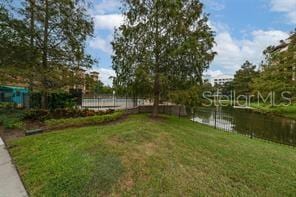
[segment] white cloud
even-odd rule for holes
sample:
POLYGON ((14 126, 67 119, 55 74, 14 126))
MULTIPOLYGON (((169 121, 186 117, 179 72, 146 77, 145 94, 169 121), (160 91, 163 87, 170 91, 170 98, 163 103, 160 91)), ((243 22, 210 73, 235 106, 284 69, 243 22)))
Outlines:
POLYGON ((243 40, 241 43, 242 47, 241 49, 243 54, 247 57, 254 61, 255 63, 259 63, 262 59, 263 55, 262 54, 263 51, 267 46, 274 45, 278 44, 279 41, 288 38, 289 34, 285 32, 277 30, 266 31, 260 30, 256 30, 251 33, 254 39, 250 40, 243 40))
POLYGON ((288 18, 289 22, 289 23, 296 24, 296 0, 272 0, 270 1, 271 11, 272 11, 285 13, 287 18, 288 18))
POLYGON ((95 5, 95 12, 100 14, 113 13, 118 11, 120 7, 121 3, 120 4, 120 0, 102 0, 101 2, 95 5))
POLYGON ((221 32, 223 33, 218 33, 215 39, 215 40, 217 44, 214 48, 214 49, 218 54, 215 58, 214 62, 213 63, 214 65, 218 65, 223 67, 227 69, 237 69, 235 68, 234 68, 239 61, 240 63, 241 55, 237 53, 240 53, 240 49, 236 42, 233 39, 230 34, 231 33, 225 32, 221 32))
POLYGON ((107 68, 96 68, 92 69, 94 70, 100 73, 99 74, 100 82, 101 80, 104 84, 112 87, 113 83, 113 80, 109 78, 111 77, 115 77, 116 75, 114 70, 110 68, 111 69, 107 68))
POLYGON ((202 1, 205 5, 205 6, 210 8, 211 9, 215 11, 219 11, 224 9, 225 7, 225 5, 220 2, 219 2, 215 0, 202 0, 202 1))
POLYGON ((104 39, 102 38, 101 38, 98 34, 95 38, 89 41, 89 46, 94 49, 98 49, 110 55, 111 53, 112 55, 112 48, 111 44, 112 36, 110 35, 104 39))
MULTIPOLYGON (((95 26, 96 32, 95 38, 89 41, 89 46, 94 49, 97 49, 107 54, 107 55, 111 55, 113 50, 112 49, 111 40, 112 42, 113 36, 112 38, 114 28, 119 27, 123 22, 123 16, 119 12, 119 8, 121 4, 120 0, 101 0, 100 3, 96 4, 90 12, 94 19, 95 26), (105 32, 101 34, 102 30, 105 32)), ((100 78, 102 82, 108 85, 112 86, 112 80, 108 78, 111 76, 115 76, 114 70, 105 68, 99 68, 95 69, 100 73, 100 78)))
POLYGON ((104 29, 111 30, 113 31, 115 27, 119 27, 123 22, 123 16, 120 14, 107 14, 105 15, 96 15, 94 16, 95 28, 98 29, 104 29))
POLYGON ((212 79, 213 78, 223 75, 223 72, 220 70, 212 70, 210 69, 206 71, 205 74, 205 75, 209 75, 212 79))
POLYGON ((91 13, 94 19, 95 27, 96 30, 105 30, 107 33, 107 37, 106 34, 101 34, 97 31, 95 38, 89 41, 89 46, 94 49, 98 49, 108 54, 112 54, 112 47, 110 43, 112 39, 113 30, 118 27, 123 23, 123 16, 117 12, 119 12, 119 8, 121 4, 119 0, 102 0, 102 1, 94 6, 95 9, 91 10, 91 13))
POLYGON ((218 32, 230 31, 231 28, 226 24, 224 23, 212 21, 211 22, 209 19, 208 24, 213 31, 218 32))
POLYGON ((257 30, 250 33, 252 39, 246 39, 238 40, 234 39, 228 31, 219 32, 215 39, 217 44, 214 49, 218 54, 212 64, 216 66, 221 66, 225 69, 232 72, 236 70, 242 65, 244 61, 248 60, 255 64, 259 64, 263 59, 263 55, 262 53, 265 48, 271 45, 275 45, 281 40, 286 39, 289 35, 285 32, 277 30, 271 30, 267 31, 261 30, 257 30))

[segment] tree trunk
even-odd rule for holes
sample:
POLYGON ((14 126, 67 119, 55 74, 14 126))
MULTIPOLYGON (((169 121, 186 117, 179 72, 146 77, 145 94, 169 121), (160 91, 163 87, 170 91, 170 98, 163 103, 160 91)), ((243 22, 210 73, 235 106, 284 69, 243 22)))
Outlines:
POLYGON ((44 26, 44 30, 43 45, 42 64, 43 69, 41 72, 43 73, 42 80, 43 80, 42 85, 43 85, 42 90, 43 88, 41 99, 41 106, 43 109, 47 109, 48 105, 46 104, 48 104, 47 100, 48 94, 47 79, 46 74, 48 67, 48 35, 49 17, 49 9, 48 0, 45 0, 45 11, 44 26))
MULTIPOLYGON (((34 12, 35 4, 35 0, 31 0, 29 1, 30 7, 30 45, 32 48, 33 50, 34 46, 35 30, 35 10, 34 12)), ((32 57, 34 57, 34 54, 32 54, 32 57)))
POLYGON ((41 108, 43 109, 47 109, 48 107, 48 92, 46 91, 42 91, 41 94, 41 108))
POLYGON ((160 77, 158 71, 158 65, 157 68, 157 72, 155 73, 154 88, 154 96, 153 111, 152 115, 153 117, 157 117, 159 112, 159 108, 160 86, 160 77))
MULTIPOLYGON (((159 33, 159 27, 158 16, 156 19, 156 23, 155 42, 156 44, 154 52, 155 52, 155 68, 154 73, 155 71, 154 88, 154 99, 153 108, 152 117, 157 117, 159 112, 160 86, 160 52, 159 33)), ((157 17, 159 12, 158 6, 158 3, 156 1, 156 9, 157 17)))
MULTIPOLYGON (((29 1, 30 9, 30 38, 31 56, 32 60, 36 58, 34 58, 35 54, 34 52, 35 50, 35 46, 34 42, 35 34, 35 0, 31 0, 29 1)), ((32 70, 30 75, 29 84, 29 97, 30 99, 33 91, 34 76, 35 68, 35 67, 35 60, 30 67, 32 70)))

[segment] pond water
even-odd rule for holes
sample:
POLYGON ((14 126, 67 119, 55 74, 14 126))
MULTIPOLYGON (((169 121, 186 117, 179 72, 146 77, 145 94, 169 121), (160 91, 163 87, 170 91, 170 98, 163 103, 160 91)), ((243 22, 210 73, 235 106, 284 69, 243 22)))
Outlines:
POLYGON ((195 113, 193 120, 200 123, 205 124, 231 132, 235 132, 250 136, 264 139, 275 142, 289 145, 296 146, 296 121, 282 117, 276 116, 267 115, 242 109, 224 108, 199 108, 195 113))

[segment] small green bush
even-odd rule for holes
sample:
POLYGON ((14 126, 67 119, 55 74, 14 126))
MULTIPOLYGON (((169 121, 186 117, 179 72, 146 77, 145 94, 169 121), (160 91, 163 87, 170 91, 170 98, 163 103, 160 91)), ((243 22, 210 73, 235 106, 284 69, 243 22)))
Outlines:
POLYGON ((11 102, 0 102, 0 110, 1 108, 8 109, 12 109, 16 107, 16 104, 11 102))
POLYGON ((22 121, 24 117, 24 114, 22 110, 7 108, 0 108, 0 125, 4 125, 2 126, 6 129, 22 128, 24 125, 24 123, 22 121))
POLYGON ((119 112, 115 112, 111 114, 103 115, 98 115, 86 117, 71 118, 61 119, 53 119, 45 121, 45 125, 50 129, 60 128, 71 127, 87 125, 93 125, 101 123, 103 123, 116 120, 121 117, 124 113, 125 112, 120 111, 119 112))
POLYGON ((23 127, 24 125, 24 123, 20 120, 16 118, 8 118, 3 121, 3 125, 5 129, 14 129, 19 128, 19 129, 23 127))
POLYGON ((50 110, 38 109, 34 109, 26 110, 24 119, 29 120, 35 120, 42 121, 50 119, 61 119, 70 118, 87 117, 91 116, 100 115, 112 114, 114 111, 115 110, 97 111, 87 109, 83 109, 63 108, 58 108, 56 109, 50 110))
MULTIPOLYGON (((52 109, 63 108, 72 108, 80 103, 76 100, 79 100, 79 95, 74 95, 70 93, 64 92, 56 92, 54 93, 50 93, 48 96, 48 103, 47 107, 52 110, 52 109)), ((30 106, 37 109, 41 108, 41 98, 42 96, 40 92, 31 92, 30 95, 30 106)))
POLYGON ((37 120, 42 121, 48 118, 50 113, 49 110, 41 109, 30 109, 32 110, 27 110, 25 113, 24 119, 29 120, 37 120))

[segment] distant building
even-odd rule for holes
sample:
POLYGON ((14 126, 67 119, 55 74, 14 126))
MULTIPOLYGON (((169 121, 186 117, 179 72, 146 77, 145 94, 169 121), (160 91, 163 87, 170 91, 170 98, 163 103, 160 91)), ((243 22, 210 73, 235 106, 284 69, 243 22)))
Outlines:
MULTIPOLYGON (((289 37, 289 38, 285 40, 280 42, 280 44, 276 46, 272 49, 271 53, 281 53, 288 50, 289 46, 290 42, 291 44, 292 38, 292 37, 296 37, 296 33, 295 33, 289 37)), ((296 62, 295 64, 290 66, 290 67, 286 68, 291 72, 292 72, 292 81, 296 81, 296 62)), ((275 62, 274 64, 276 64, 275 62)))
MULTIPOLYGON (((75 68, 70 70, 66 70, 63 74, 59 76, 62 81, 64 77, 67 81, 68 85, 60 88, 65 91, 76 92, 87 93, 91 91, 90 85, 89 85, 91 80, 94 82, 99 82, 99 72, 86 70, 82 68, 75 68)), ((23 102, 23 95, 19 96, 19 91, 22 95, 24 93, 28 93, 29 87, 29 80, 30 79, 17 76, 12 76, 14 77, 6 76, 7 80, 3 81, 0 85, 0 102, 13 102, 17 104, 17 105, 23 102)), ((38 85, 39 82, 33 82, 38 85)))
POLYGON ((26 106, 26 102, 28 102, 27 98, 29 98, 25 95, 28 95, 29 90, 28 89, 24 87, 12 86, 0 86, 0 102, 7 102, 16 104, 17 107, 22 107, 26 106))
POLYGON ((90 75, 94 81, 99 81, 99 72, 93 71, 94 72, 90 72, 90 75))
POLYGON ((233 76, 223 75, 219 75, 221 76, 214 77, 212 80, 212 85, 223 85, 227 82, 229 82, 233 81, 233 76))
POLYGON ((94 71, 90 72, 84 69, 80 68, 74 70, 74 76, 75 76, 80 80, 79 83, 73 85, 73 87, 71 89, 77 90, 78 89, 82 91, 82 93, 89 93, 91 91, 90 88, 91 87, 89 83, 89 79, 91 79, 95 82, 98 82, 99 80, 99 72, 94 71))

